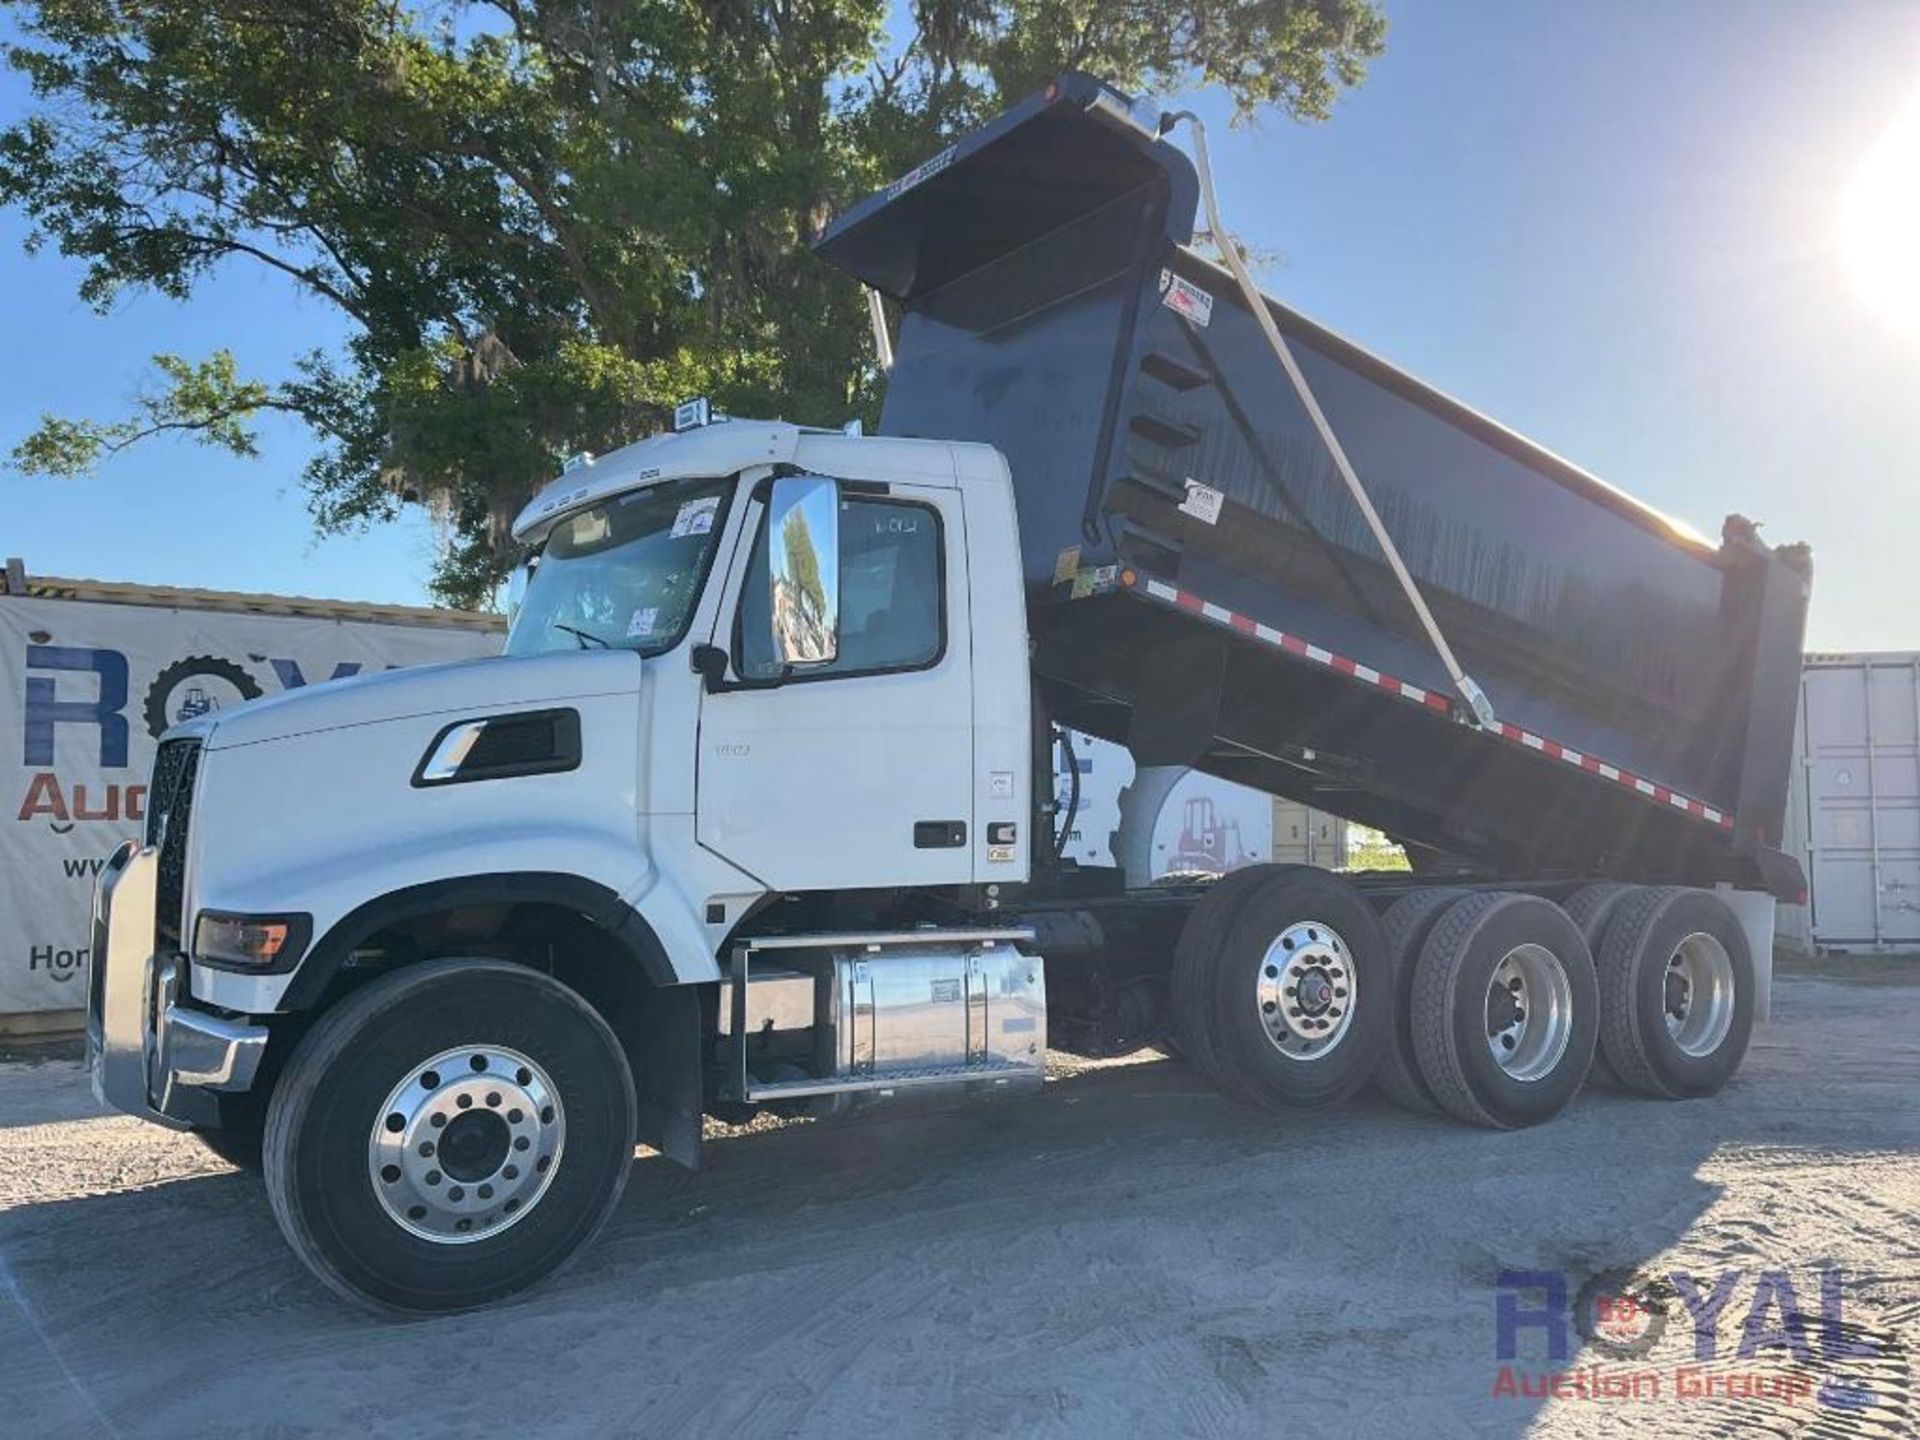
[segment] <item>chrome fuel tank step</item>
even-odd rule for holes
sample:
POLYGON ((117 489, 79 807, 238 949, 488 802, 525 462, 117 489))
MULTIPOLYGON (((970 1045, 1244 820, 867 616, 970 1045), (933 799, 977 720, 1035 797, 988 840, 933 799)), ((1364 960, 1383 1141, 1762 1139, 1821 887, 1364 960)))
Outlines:
POLYGON ((952 1086, 1000 1090, 1038 1085, 1044 1077, 1047 1025, 1042 957, 1025 952, 1034 942, 1031 930, 925 930, 763 937, 736 945, 721 997, 721 1034, 732 1037, 726 1087, 733 1098, 758 1101, 840 1094, 878 1094, 952 1086), (756 1072, 755 1053, 788 1056, 775 1077, 756 1072))

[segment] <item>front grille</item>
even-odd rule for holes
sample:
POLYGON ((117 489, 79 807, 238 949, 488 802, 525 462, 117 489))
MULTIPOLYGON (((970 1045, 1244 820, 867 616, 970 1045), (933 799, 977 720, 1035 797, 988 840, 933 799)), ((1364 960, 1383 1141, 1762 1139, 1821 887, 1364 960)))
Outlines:
POLYGON ((201 745, 197 738, 168 740, 159 745, 148 796, 146 845, 159 847, 156 883, 156 911, 158 935, 163 948, 182 948, 181 927, 189 824, 201 745))

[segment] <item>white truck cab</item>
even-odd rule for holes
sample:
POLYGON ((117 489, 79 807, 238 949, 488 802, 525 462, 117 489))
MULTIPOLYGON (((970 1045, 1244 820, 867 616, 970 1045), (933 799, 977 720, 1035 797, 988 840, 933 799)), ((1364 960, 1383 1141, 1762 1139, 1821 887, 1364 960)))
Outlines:
MULTIPOLYGON (((1033 755, 1024 612, 1011 486, 1004 460, 985 445, 865 437, 775 422, 725 420, 643 441, 571 469, 526 507, 514 534, 530 551, 504 656, 328 683, 181 725, 164 739, 148 836, 110 861, 96 905, 101 970, 91 1018, 96 1089, 120 1108, 208 1134, 241 1159, 266 1126, 254 1099, 284 1060, 284 1040, 340 995, 423 955, 545 964, 591 931, 595 966, 629 965, 628 978, 572 977, 574 988, 617 994, 632 985, 717 997, 734 964, 726 942, 777 896, 868 894, 876 917, 894 892, 946 893, 955 911, 995 908, 995 892, 1028 879, 1033 755)), ((657 1094, 637 1133, 686 1158, 697 1150, 700 1075, 683 1074, 657 1094)), ((969 962, 1030 968, 1010 935, 987 929, 971 942, 940 940, 962 992, 969 962)), ((732 1024, 690 1002, 678 1012, 679 1048, 691 1055, 732 1024)), ((530 1210, 499 1187, 489 1214, 432 1216, 489 1235, 530 1210)), ((800 971, 762 964, 764 993, 792 1002, 800 971)), ((402 1181, 411 1201, 453 1188, 429 1168, 402 1181)), ((966 1035, 955 1025, 951 1045, 926 1055, 966 1069, 966 1035)), ((926 956, 926 938, 906 934, 884 949, 926 956)), ((424 1091, 401 1133, 432 1123, 424 1091)), ((1039 1076, 1039 1044, 1022 1045, 1025 1076, 1039 1076)), ((362 1300, 367 1287, 327 1275, 362 1300)))

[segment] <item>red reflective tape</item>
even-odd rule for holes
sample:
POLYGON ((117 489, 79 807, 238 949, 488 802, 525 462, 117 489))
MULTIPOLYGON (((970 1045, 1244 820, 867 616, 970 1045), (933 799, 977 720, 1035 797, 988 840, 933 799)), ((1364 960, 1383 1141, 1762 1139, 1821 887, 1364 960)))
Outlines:
MULTIPOLYGON (((1438 714, 1452 716, 1454 706, 1448 695, 1412 685, 1392 675, 1376 671, 1362 677, 1360 663, 1345 655, 1312 646, 1305 638, 1269 628, 1265 635, 1254 618, 1218 605, 1208 614, 1208 603, 1198 595, 1158 581, 1140 581, 1123 570, 1120 583, 1129 588, 1140 586, 1146 596, 1204 616, 1264 644, 1315 662, 1337 673, 1361 680, 1402 698, 1412 699, 1438 714)), ((1717 825, 1728 832, 1735 828, 1734 818, 1668 787, 1607 764, 1597 757, 1502 721, 1492 733, 1522 749, 1535 750, 1551 759, 1573 763, 1586 773, 1600 775, 1620 788, 1717 825), (1612 776, 1600 774, 1604 768, 1616 768, 1612 776)))

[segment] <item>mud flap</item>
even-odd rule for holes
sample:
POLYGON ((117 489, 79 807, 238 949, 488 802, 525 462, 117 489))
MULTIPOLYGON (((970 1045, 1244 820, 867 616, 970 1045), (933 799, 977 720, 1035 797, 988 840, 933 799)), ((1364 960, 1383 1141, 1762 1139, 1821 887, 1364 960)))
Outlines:
POLYGON ((702 1009, 698 987, 688 985, 645 989, 623 1017, 620 1032, 637 1086, 637 1138, 687 1169, 698 1170, 702 1160, 702 1009))

